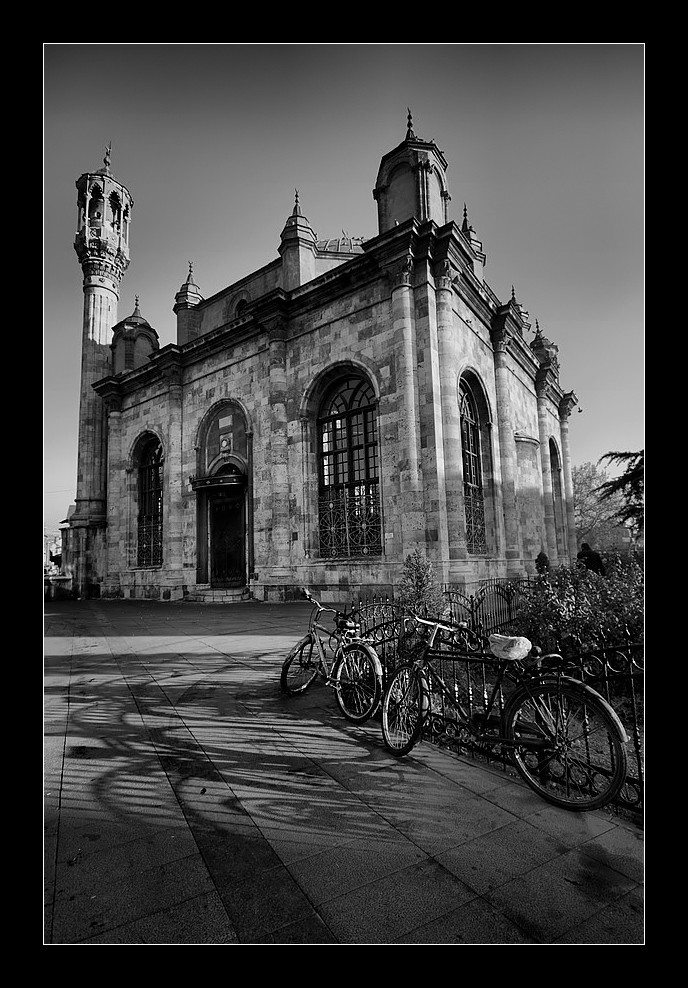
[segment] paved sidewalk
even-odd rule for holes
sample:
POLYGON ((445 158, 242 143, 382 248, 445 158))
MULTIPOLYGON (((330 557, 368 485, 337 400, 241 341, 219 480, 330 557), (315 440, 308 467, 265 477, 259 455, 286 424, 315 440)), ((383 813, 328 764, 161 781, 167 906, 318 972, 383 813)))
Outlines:
POLYGON ((302 697, 285 697, 278 688, 282 657, 307 626, 307 603, 214 605, 124 601, 58 601, 45 604, 44 671, 45 945, 100 944, 644 944, 642 829, 608 811, 578 814, 548 805, 517 779, 423 743, 404 759, 394 759, 383 747, 379 720, 357 727, 341 717, 331 692, 319 683, 302 697))

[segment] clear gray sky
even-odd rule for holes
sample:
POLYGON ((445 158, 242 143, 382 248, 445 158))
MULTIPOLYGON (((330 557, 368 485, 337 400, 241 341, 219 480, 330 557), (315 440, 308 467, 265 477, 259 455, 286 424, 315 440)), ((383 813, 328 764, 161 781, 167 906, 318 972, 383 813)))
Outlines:
POLYGON ((635 451, 644 448, 644 44, 44 44, 44 531, 55 532, 75 496, 82 311, 82 275, 73 247, 77 216, 75 182, 83 172, 101 168, 106 144, 112 143, 112 173, 134 196, 130 237, 130 266, 122 282, 118 319, 131 314, 138 293, 141 311, 158 333, 162 346, 175 341, 174 299, 193 260, 195 280, 206 298, 277 257, 280 235, 298 187, 301 207, 320 239, 346 233, 369 238, 377 234, 376 206, 372 194, 380 158, 405 138, 407 107, 411 108, 416 136, 436 142, 447 158, 452 219, 461 222, 464 205, 487 254, 486 281, 504 302, 512 291, 559 350, 561 387, 576 392, 583 412, 570 418, 572 464, 593 463, 610 450, 635 451))

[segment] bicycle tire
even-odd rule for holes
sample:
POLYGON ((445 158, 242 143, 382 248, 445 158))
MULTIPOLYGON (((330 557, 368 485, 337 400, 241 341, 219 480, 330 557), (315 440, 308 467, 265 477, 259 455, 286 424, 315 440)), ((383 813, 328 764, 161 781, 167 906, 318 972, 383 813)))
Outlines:
POLYGON ((424 687, 421 675, 413 664, 404 664, 397 668, 386 687, 382 702, 382 732, 384 744, 388 751, 399 758, 410 752, 419 740, 422 733, 424 704, 424 687))
POLYGON ((283 692, 290 695, 297 695, 305 692, 315 679, 319 672, 320 658, 312 635, 306 635, 290 650, 283 663, 281 671, 280 684, 283 692))
POLYGON ((360 643, 352 643, 344 646, 331 676, 335 682, 335 694, 337 703, 342 714, 350 721, 356 723, 363 723, 373 716, 377 709, 381 700, 382 688, 378 665, 370 648, 360 643))
POLYGON ((543 683, 533 688, 521 688, 510 698, 504 713, 504 737, 517 743, 519 738, 543 742, 543 747, 537 751, 516 745, 513 749, 515 767, 525 782, 544 799, 557 806, 576 811, 599 809, 612 801, 625 784, 627 770, 626 734, 615 711, 592 687, 570 681, 543 683))

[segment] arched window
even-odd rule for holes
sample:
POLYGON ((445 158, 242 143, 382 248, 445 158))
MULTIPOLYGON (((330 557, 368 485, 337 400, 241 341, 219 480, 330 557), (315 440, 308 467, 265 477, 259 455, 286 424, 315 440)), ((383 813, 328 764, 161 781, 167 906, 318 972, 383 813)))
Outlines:
POLYGON ((479 554, 487 552, 485 521, 485 511, 481 457, 481 434, 477 403, 468 384, 463 379, 460 386, 460 412, 462 455, 464 482, 464 495, 467 547, 469 554, 479 554))
POLYGON ((202 445, 202 470, 204 475, 215 473, 233 456, 238 457, 245 463, 247 455, 246 425, 244 415, 239 406, 230 401, 223 401, 215 411, 212 418, 207 424, 204 441, 202 445))
POLYGON ((557 550, 560 555, 565 552, 565 516, 562 487, 561 468, 558 450, 555 441, 550 437, 549 444, 549 451, 553 508, 557 546, 557 550))
POLYGON ((162 465, 162 447, 157 437, 151 437, 140 450, 138 458, 138 511, 137 534, 137 565, 141 567, 162 565, 163 514, 162 465))
POLYGON ((378 468, 377 412, 374 392, 370 383, 360 376, 351 374, 336 381, 325 393, 318 418, 319 458, 319 527, 321 556, 344 557, 382 555, 382 536, 378 468))

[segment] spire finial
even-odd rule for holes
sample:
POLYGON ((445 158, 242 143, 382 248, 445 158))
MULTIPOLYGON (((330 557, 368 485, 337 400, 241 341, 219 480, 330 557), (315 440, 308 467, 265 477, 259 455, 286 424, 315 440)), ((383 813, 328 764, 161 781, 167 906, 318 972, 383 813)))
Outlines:
POLYGON ((295 199, 293 211, 293 215, 301 215, 301 211, 300 206, 298 189, 295 189, 295 199))
POLYGON ((464 201, 463 211, 463 215, 462 232, 467 233, 470 229, 469 221, 468 219, 467 206, 464 201))
POLYGON ((407 106, 407 127, 406 140, 411 140, 415 139, 415 135, 413 129, 412 119, 412 115, 410 110, 407 106))
POLYGON ((516 298, 514 285, 512 283, 511 295, 511 299, 514 304, 516 304, 516 298))

